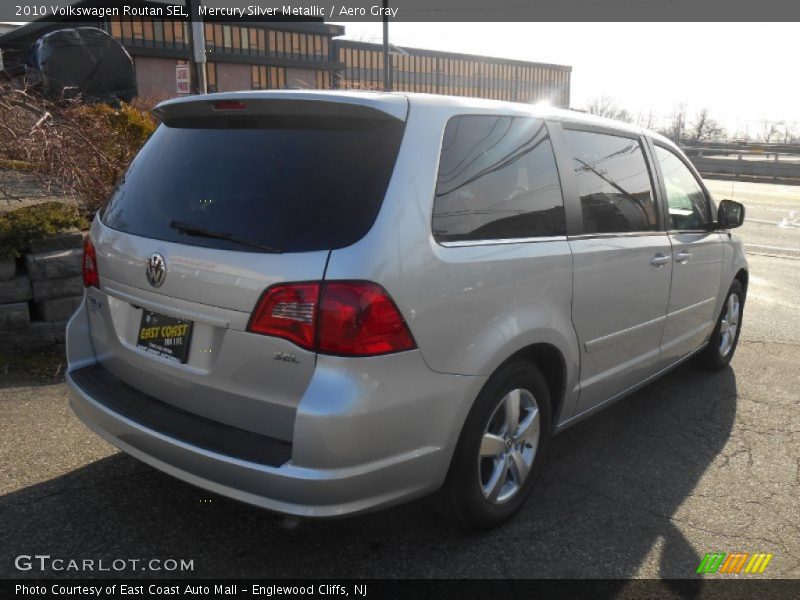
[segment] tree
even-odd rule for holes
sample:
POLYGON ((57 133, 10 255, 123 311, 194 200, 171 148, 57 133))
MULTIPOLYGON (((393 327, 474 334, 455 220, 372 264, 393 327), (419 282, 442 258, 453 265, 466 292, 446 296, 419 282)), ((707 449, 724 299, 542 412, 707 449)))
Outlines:
POLYGON ((792 143, 796 140, 797 136, 796 130, 797 128, 797 123, 795 122, 789 123, 784 121, 783 125, 781 135, 783 143, 786 144, 792 143))
MULTIPOLYGON (((55 101, 47 100, 33 90, 18 89, 8 84, 0 84, 0 160, 4 166, 10 165, 14 172, 31 178, 45 190, 55 189, 65 196, 76 196, 84 213, 93 213, 109 198, 119 177, 124 173, 132 159, 158 125, 149 112, 124 103, 117 107, 100 104, 84 104, 80 98, 55 101)), ((0 195, 14 196, 6 192, 8 185, 0 181, 0 195)))
POLYGON ((639 113, 636 121, 637 125, 646 129, 653 129, 654 127, 655 118, 652 109, 645 115, 644 113, 639 113))
POLYGON ((770 143, 780 132, 779 127, 782 123, 778 123, 770 121, 765 119, 762 123, 763 127, 762 132, 760 136, 761 140, 766 143, 770 143))
POLYGON ((708 108, 703 108, 698 113, 688 133, 689 139, 694 142, 701 142, 715 140, 723 136, 724 131, 717 121, 710 116, 710 112, 708 108))
POLYGON ((686 103, 681 103, 675 107, 670 117, 670 123, 661 132, 678 144, 686 138, 686 127, 687 123, 686 110, 686 103))
POLYGON ((627 109, 620 107, 617 100, 606 96, 592 99, 587 106, 587 113, 595 115, 630 123, 634 121, 633 117, 627 109))

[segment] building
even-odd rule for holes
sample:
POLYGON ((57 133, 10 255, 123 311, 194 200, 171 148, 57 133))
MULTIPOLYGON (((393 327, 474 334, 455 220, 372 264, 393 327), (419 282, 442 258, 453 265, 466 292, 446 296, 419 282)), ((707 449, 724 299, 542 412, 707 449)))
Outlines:
POLYGON ((209 91, 228 91, 246 89, 278 89, 293 87, 326 89, 331 88, 341 65, 334 59, 333 37, 344 33, 344 27, 317 22, 285 23, 263 23, 242 25, 215 23, 204 23, 207 64, 207 78, 209 91))
MULTIPOLYGON (((0 37, 18 28, 20 26, 16 23, 0 22, 0 37)), ((2 49, 0 49, 0 70, 3 70, 4 68, 3 56, 2 49)))
MULTIPOLYGON (((462 96, 468 96, 527 103, 546 101, 557 107, 569 108, 571 67, 565 66, 411 48, 393 48, 391 59, 392 67, 392 86, 394 90, 462 96)), ((383 56, 382 45, 345 40, 334 40, 336 57, 343 67, 339 74, 338 87, 349 89, 383 89, 383 56)))
MULTIPOLYGON (((296 87, 311 87, 330 88, 342 65, 335 61, 332 42, 333 37, 343 35, 345 28, 320 21, 290 22, 277 21, 270 23, 205 23, 207 80, 209 91, 296 87)), ((176 67, 191 60, 188 21, 168 18, 111 16, 97 21, 71 21, 57 22, 33 21, 1 37, 0 46, 6 57, 6 69, 23 63, 28 49, 35 40, 48 32, 67 26, 93 26, 103 29, 122 42, 134 61, 139 96, 156 100, 177 95, 176 67)), ((132 6, 159 6, 152 3, 131 1, 132 6)))
POLYGON ((19 23, 0 22, 0 36, 15 30, 19 27, 19 23))
MULTIPOLYGON (((313 88, 383 89, 383 54, 381 45, 338 39, 346 29, 317 19, 298 22, 204 22, 207 82, 209 91, 228 91, 250 89, 313 88)), ((522 102, 548 101, 559 107, 569 107, 571 67, 417 49, 392 47, 391 81, 394 90, 481 97, 522 102)), ((0 48, 5 56, 7 68, 23 63, 28 47, 42 35, 56 29, 72 26, 95 26, 103 29, 119 40, 133 57, 139 97, 156 100, 178 95, 179 67, 191 60, 188 21, 159 17, 107 16, 90 22, 69 20, 61 22, 33 21, 0 37, 0 48)), ((128 5, 163 8, 164 4, 131 0, 128 5)), ((91 0, 82 0, 74 5, 91 5, 91 0)))

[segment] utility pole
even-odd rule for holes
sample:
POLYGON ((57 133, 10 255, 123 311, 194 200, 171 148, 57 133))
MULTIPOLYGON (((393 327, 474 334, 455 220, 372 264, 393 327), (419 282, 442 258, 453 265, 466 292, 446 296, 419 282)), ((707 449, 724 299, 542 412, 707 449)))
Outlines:
POLYGON ((207 84, 205 64, 206 64, 205 49, 206 49, 204 23, 200 18, 197 8, 200 6, 201 0, 184 0, 189 14, 190 21, 189 34, 189 47, 191 68, 190 73, 191 88, 193 93, 203 94, 207 94, 207 84))
POLYGON ((383 54, 384 76, 384 91, 392 91, 392 57, 389 50, 388 10, 388 0, 382 0, 383 12, 383 54))

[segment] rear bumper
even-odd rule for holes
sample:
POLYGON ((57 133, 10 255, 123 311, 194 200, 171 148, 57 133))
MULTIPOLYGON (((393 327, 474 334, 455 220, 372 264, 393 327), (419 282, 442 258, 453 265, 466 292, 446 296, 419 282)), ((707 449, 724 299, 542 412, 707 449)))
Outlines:
POLYGON ((388 461, 384 464, 365 465, 349 469, 313 470, 286 465, 274 467, 228 456, 188 444, 150 429, 109 409, 90 397, 70 379, 72 395, 70 405, 78 417, 97 434, 124 452, 172 476, 197 486, 228 497, 277 512, 308 517, 329 517, 361 512, 409 499, 435 489, 443 458, 441 449, 388 461))
MULTIPOLYGON (((443 483, 465 414, 484 379, 437 374, 427 369, 417 351, 376 359, 370 365, 357 360, 321 356, 311 382, 297 409, 293 439, 290 443, 224 426, 160 402, 117 380, 101 366, 85 359, 67 373, 73 411, 94 432, 128 454, 168 474, 202 488, 273 511, 305 517, 330 517, 360 513, 405 501, 433 491, 443 483)), ((68 344, 78 344, 82 337, 77 321, 68 334, 68 344)))

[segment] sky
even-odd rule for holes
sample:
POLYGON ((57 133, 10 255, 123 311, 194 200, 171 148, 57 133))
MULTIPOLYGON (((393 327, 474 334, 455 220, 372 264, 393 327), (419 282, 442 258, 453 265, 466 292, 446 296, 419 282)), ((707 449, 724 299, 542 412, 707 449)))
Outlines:
MULTIPOLYGON (((711 115, 732 133, 745 132, 754 137, 763 130, 765 120, 784 121, 800 132, 800 77, 793 65, 798 52, 799 25, 795 23, 421 23, 399 22, 390 24, 390 42, 395 45, 561 64, 572 66, 571 107, 582 109, 593 99, 604 96, 612 98, 635 115, 652 111, 658 125, 666 123, 678 104, 686 103, 690 124, 701 108, 708 108, 711 115)), ((382 23, 352 23, 344 23, 347 38, 375 42, 382 41, 382 23)))
MULTIPOLYGON (((800 79, 794 66, 800 34, 800 24, 793 23, 433 23, 391 22, 390 41, 395 45, 566 65, 572 66, 571 108, 584 109, 594 99, 608 97, 634 115, 654 116, 654 127, 665 126, 679 105, 685 104, 690 125, 703 107, 732 135, 755 137, 764 131, 765 121, 785 123, 795 134, 800 134, 800 79)), ((382 24, 378 22, 346 22, 346 38, 372 42, 382 42, 382 24)))

